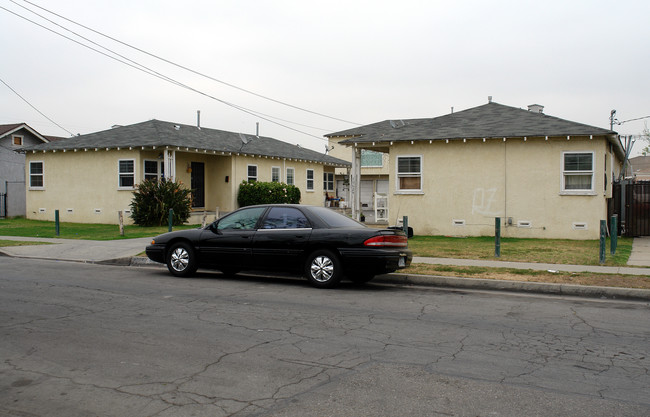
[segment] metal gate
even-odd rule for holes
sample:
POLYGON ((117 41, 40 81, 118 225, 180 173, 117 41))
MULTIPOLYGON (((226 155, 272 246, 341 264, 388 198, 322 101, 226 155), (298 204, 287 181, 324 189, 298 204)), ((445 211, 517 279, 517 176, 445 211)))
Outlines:
POLYGON ((650 236, 650 181, 636 181, 634 182, 627 181, 614 183, 614 193, 609 208, 610 219, 612 214, 617 214, 622 221, 622 232, 626 237, 646 236, 650 236))

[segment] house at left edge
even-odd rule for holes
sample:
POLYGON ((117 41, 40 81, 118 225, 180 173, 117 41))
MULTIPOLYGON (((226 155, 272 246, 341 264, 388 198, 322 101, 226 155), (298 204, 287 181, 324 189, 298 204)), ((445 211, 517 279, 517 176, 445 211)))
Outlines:
POLYGON ((25 123, 17 123, 0 125, 0 217, 25 216, 25 155, 18 152, 24 147, 46 143, 62 138, 51 136, 44 136, 25 123))
POLYGON ((24 147, 21 151, 26 155, 26 217, 30 219, 54 220, 56 209, 62 222, 118 224, 118 212, 122 210, 126 222, 130 222, 130 206, 136 186, 144 180, 164 178, 179 181, 193 190, 192 215, 189 223, 199 223, 204 213, 228 212, 238 208, 237 195, 240 184, 244 181, 280 182, 296 186, 301 190, 301 204, 324 205, 327 192, 332 189, 335 168, 350 167, 350 162, 272 138, 154 120, 131 125, 114 127, 108 130, 78 136, 53 142, 24 147))

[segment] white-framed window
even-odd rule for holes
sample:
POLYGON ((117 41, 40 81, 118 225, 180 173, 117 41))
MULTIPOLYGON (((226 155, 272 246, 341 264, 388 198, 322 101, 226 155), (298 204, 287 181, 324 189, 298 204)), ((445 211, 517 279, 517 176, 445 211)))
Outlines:
POLYGON ((258 174, 257 165, 248 165, 247 168, 247 180, 250 182, 256 182, 258 179, 258 174))
POLYGON ((360 159, 361 163, 361 167, 383 167, 383 153, 371 150, 365 149, 361 149, 361 155, 360 159))
POLYGON ((280 167, 275 167, 275 166, 271 168, 271 181, 274 182, 280 182, 280 167))
POLYGON ((29 185, 30 189, 44 189, 44 162, 40 161, 33 161, 29 163, 29 185))
POLYGON ((23 136, 17 135, 13 135, 12 138, 11 142, 13 146, 23 146, 23 136))
POLYGON ((582 152, 563 152, 562 157, 562 177, 561 194, 594 194, 594 152, 590 151, 582 152))
POLYGON ((312 169, 307 169, 306 172, 306 190, 309 191, 314 191, 314 170, 312 169))
POLYGON ((144 180, 152 180, 157 181, 164 177, 164 162, 156 160, 144 160, 144 180))
POLYGON ((286 183, 289 185, 295 185, 295 170, 293 167, 289 167, 287 168, 286 169, 286 183))
POLYGON ((122 159, 118 161, 118 187, 125 189, 132 189, 135 185, 135 159, 122 159))
POLYGON ((397 171, 396 175, 397 179, 396 190, 399 192, 422 192, 422 155, 409 155, 407 156, 397 156, 397 162, 396 167, 397 171))
POLYGON ((323 190, 326 191, 330 191, 330 192, 334 191, 334 173, 328 172, 324 172, 323 175, 323 190))

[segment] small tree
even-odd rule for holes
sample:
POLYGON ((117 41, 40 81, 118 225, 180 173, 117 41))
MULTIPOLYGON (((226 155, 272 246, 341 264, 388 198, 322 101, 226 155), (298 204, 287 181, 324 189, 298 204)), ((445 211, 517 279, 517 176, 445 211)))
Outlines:
POLYGON ((648 156, 649 153, 650 155, 650 130, 647 125, 646 123, 645 127, 641 136, 641 140, 645 141, 646 146, 641 151, 643 156, 648 156))
POLYGON ((141 226, 161 226, 168 223, 169 210, 173 208, 173 216, 172 221, 173 225, 180 225, 187 221, 190 215, 192 198, 191 197, 191 190, 183 187, 182 183, 163 179, 159 181, 155 180, 146 180, 139 184, 133 193, 134 197, 130 205, 131 209, 131 217, 135 223, 141 226))
POLYGON ((243 181, 239 187, 238 196, 238 203, 241 207, 259 204, 298 204, 301 199, 301 194, 299 188, 295 186, 277 182, 262 182, 252 181, 254 182, 243 181))

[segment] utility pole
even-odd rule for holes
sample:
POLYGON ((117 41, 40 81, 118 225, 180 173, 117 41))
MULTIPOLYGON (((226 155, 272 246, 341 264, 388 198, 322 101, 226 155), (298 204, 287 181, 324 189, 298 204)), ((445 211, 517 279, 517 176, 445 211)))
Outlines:
POLYGON ((613 130, 613 126, 615 122, 616 118, 615 120, 616 111, 614 108, 610 113, 610 130, 613 130))

